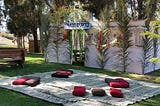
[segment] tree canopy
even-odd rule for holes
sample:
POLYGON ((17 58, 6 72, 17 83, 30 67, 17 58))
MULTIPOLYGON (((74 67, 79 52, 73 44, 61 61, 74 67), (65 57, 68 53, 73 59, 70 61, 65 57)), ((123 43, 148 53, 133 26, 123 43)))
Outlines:
MULTIPOLYGON (((27 35, 27 33, 29 33, 33 34, 35 46, 35 52, 38 52, 37 32, 37 28, 39 27, 39 7, 42 2, 39 0, 5 0, 4 3, 5 7, 5 11, 7 18, 7 27, 11 33, 12 33, 17 37, 23 37, 27 35)), ((19 45, 22 45, 21 42, 19 45)), ((23 46, 19 46, 21 47, 23 46)))
MULTIPOLYGON (((56 17, 56 14, 53 14, 62 7, 66 7, 68 8, 73 5, 74 2, 79 2, 82 4, 82 8, 80 9, 84 10, 89 11, 92 15, 93 16, 100 20, 104 20, 104 17, 108 17, 105 19, 110 20, 116 20, 122 17, 118 17, 120 16, 120 10, 118 6, 122 1, 125 8, 127 8, 123 11, 123 15, 127 15, 129 19, 136 20, 148 19, 151 20, 155 19, 157 16, 157 12, 159 8, 160 1, 158 0, 100 0, 102 1, 96 0, 4 0, 4 12, 0 11, 0 17, 1 19, 2 15, 6 16, 7 21, 7 27, 11 33, 14 33, 17 37, 21 37, 25 36, 29 33, 33 34, 35 45, 36 50, 38 53, 37 34, 37 28, 41 28, 43 23, 42 18, 47 17, 47 13, 51 14, 54 17, 56 17)), ((75 8, 77 8, 76 6, 75 4, 75 8)), ((1 6, 0 10, 2 10, 1 6)), ((63 16, 63 12, 61 15, 63 16)))

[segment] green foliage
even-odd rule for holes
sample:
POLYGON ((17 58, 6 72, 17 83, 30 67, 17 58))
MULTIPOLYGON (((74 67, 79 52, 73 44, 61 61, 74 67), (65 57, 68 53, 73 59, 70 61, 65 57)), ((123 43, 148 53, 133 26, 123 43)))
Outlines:
POLYGON ((154 19, 155 19, 158 6, 158 4, 159 0, 146 0, 146 9, 145 7, 144 12, 147 18, 151 20, 154 19))
POLYGON ((49 32, 49 18, 48 14, 43 15, 45 14, 41 14, 41 44, 43 51, 44 54, 46 51, 47 45, 48 47, 49 38, 50 36, 48 32, 49 32))
POLYGON ((120 50, 118 54, 118 56, 120 59, 120 64, 123 68, 123 71, 126 72, 126 69, 129 64, 130 63, 127 63, 129 59, 128 55, 129 55, 128 51, 127 51, 129 47, 131 47, 132 46, 130 38, 131 34, 129 30, 129 26, 128 25, 130 20, 127 13, 127 8, 123 0, 118 0, 117 12, 116 13, 117 19, 116 19, 118 22, 119 29, 122 34, 121 36, 123 37, 120 39, 118 39, 119 44, 118 42, 117 47, 120 48, 120 50))
POLYGON ((143 35, 145 35, 151 38, 155 38, 160 39, 160 35, 149 31, 145 31, 143 35))
POLYGON ((33 34, 34 40, 34 46, 35 52, 37 52, 39 51, 38 48, 37 29, 38 28, 39 28, 41 23, 40 16, 41 13, 42 15, 42 11, 44 7, 44 6, 43 2, 40 0, 4 0, 4 4, 5 8, 4 12, 7 17, 7 27, 9 31, 17 37, 18 37, 17 40, 18 41, 17 44, 18 47, 22 47, 25 48, 24 42, 22 37, 26 36, 29 33, 33 34), (23 41, 23 43, 20 42, 23 41))
POLYGON ((64 22, 64 21, 67 17, 70 12, 68 8, 69 7, 63 6, 61 7, 60 7, 55 10, 54 11, 53 13, 49 13, 50 16, 49 17, 50 22, 52 23, 57 27, 61 27, 61 26, 64 22))
MULTIPOLYGON (((157 49, 158 49, 157 45, 158 47, 157 40, 160 39, 160 35, 158 34, 157 29, 159 29, 160 25, 159 26, 160 20, 155 20, 157 21, 151 21, 151 24, 149 24, 153 27, 153 31, 145 31, 145 33, 143 34, 145 37, 146 38, 147 37, 151 39, 153 39, 153 44, 154 54, 153 58, 149 57, 151 58, 150 61, 154 63, 155 63, 155 64, 160 62, 160 58, 156 58, 157 56, 157 49)), ((149 44, 148 42, 147 44, 149 44)), ((150 45, 151 47, 151 44, 150 45)))
POLYGON ((90 11, 90 12, 96 14, 94 16, 99 19, 100 19, 100 15, 101 13, 104 9, 106 5, 110 6, 108 5, 113 6, 114 4, 114 0, 101 0, 101 2, 98 0, 78 0, 81 1, 83 4, 84 2, 83 9, 90 11))
POLYGON ((142 61, 143 67, 143 74, 144 72, 145 67, 146 67, 151 63, 148 61, 151 57, 151 54, 150 53, 152 49, 153 51, 152 46, 153 39, 149 36, 144 36, 143 39, 143 56, 141 57, 143 57, 142 61))
POLYGON ((160 19, 153 21, 151 21, 151 25, 156 29, 160 28, 160 19))
POLYGON ((108 4, 110 3, 106 4, 106 5, 102 11, 100 13, 99 17, 102 22, 106 23, 106 22, 111 20, 111 19, 115 18, 114 15, 113 11, 113 7, 110 7, 112 6, 108 4))
MULTIPOLYGON (((110 46, 110 37, 109 39, 110 32, 109 28, 108 28, 111 17, 112 19, 112 14, 110 10, 111 10, 113 5, 113 1, 108 0, 108 3, 102 5, 105 6, 101 8, 99 14, 98 12, 99 16, 96 18, 98 18, 102 21, 102 25, 101 30, 97 36, 97 39, 100 40, 100 39, 102 40, 100 46, 97 51, 98 51, 98 58, 97 62, 102 69, 104 69, 105 66, 107 62, 110 58, 108 55, 108 50, 110 46), (99 34, 102 34, 101 39, 99 35, 99 34)), ((96 0, 95 3, 97 2, 96 0)))
MULTIPOLYGON (((59 34, 63 34, 63 26, 62 26, 66 21, 66 23, 69 22, 75 22, 88 21, 87 16, 88 18, 88 16, 87 12, 82 9, 82 4, 79 2, 73 2, 72 0, 72 3, 74 3, 74 5, 67 5, 65 0, 59 2, 59 1, 56 0, 52 2, 53 8, 56 8, 53 11, 48 13, 49 17, 50 23, 53 25, 54 29, 52 29, 53 33, 54 34, 50 35, 57 39, 61 35, 59 34)), ((69 36, 69 42, 71 47, 67 49, 71 50, 70 51, 71 59, 72 57, 72 53, 73 49, 79 50, 80 48, 80 51, 85 51, 83 50, 84 48, 84 38, 85 38, 82 30, 78 30, 74 29, 76 30, 72 30, 69 36), (75 41, 78 40, 79 40, 79 44, 77 45, 75 45, 75 41)), ((58 44, 57 42, 59 41, 56 41, 55 44, 55 46, 56 44, 55 49, 58 54, 58 44)), ((69 2, 71 3, 71 1, 69 2)), ((57 58, 58 60, 58 57, 57 58)))
MULTIPOLYGON (((127 9, 126 5, 124 0, 118 0, 117 3, 116 13, 116 17, 115 17, 118 22, 123 22, 129 18, 128 16, 127 9)), ((126 23, 127 23, 127 22, 126 21, 126 23)), ((124 24, 125 24, 125 23, 124 22, 124 24)))
POLYGON ((158 9, 158 4, 159 0, 125 0, 128 8, 130 8, 131 11, 129 11, 132 19, 134 20, 138 20, 151 19, 151 20, 155 18, 156 17, 157 7, 158 9))
POLYGON ((146 36, 148 36, 154 39, 154 46, 153 44, 154 50, 154 55, 152 59, 149 60, 154 63, 156 63, 154 64, 160 63, 160 58, 156 58, 157 54, 157 48, 158 50, 157 46, 158 48, 157 40, 160 39, 160 36, 157 31, 159 29, 160 25, 159 26, 160 20, 159 19, 155 21, 152 21, 151 24, 152 28, 153 26, 153 31, 155 32, 147 31, 143 34, 146 36))
POLYGON ((55 28, 53 29, 52 29, 49 31, 54 33, 50 33, 49 37, 50 36, 52 39, 53 37, 55 41, 54 44, 55 46, 53 48, 56 52, 57 56, 56 54, 57 62, 59 62, 59 41, 61 40, 60 35, 61 37, 63 33, 61 29, 62 29, 62 26, 64 22, 64 20, 66 20, 70 12, 70 10, 67 6, 64 6, 60 7, 53 11, 52 13, 48 12, 47 16, 48 14, 49 23, 53 26, 50 26, 55 28))
POLYGON ((151 58, 150 60, 151 62, 160 64, 160 59, 158 58, 151 58))
POLYGON ((108 44, 109 41, 107 40, 110 38, 108 38, 110 34, 109 32, 110 32, 108 28, 106 26, 106 29, 98 33, 103 35, 101 37, 100 39, 102 39, 102 41, 100 45, 100 49, 99 47, 97 51, 98 51, 98 58, 97 62, 102 69, 104 69, 105 65, 109 59, 111 57, 106 56, 108 55, 108 52, 107 52, 109 48, 109 45, 105 47, 101 46, 104 45, 108 44))

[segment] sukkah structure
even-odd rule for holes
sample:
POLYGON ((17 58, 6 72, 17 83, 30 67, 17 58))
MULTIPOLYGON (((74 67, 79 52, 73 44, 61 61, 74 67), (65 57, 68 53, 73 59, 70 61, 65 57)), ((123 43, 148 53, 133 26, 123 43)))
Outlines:
MULTIPOLYGON (((119 30, 117 22, 110 22, 108 27, 107 29, 101 28, 103 27, 103 23, 91 22, 90 21, 91 27, 92 28, 86 29, 79 29, 79 33, 76 34, 73 41, 72 29, 67 29, 67 30, 62 28, 61 32, 60 32, 56 34, 52 32, 55 29, 51 27, 50 32, 51 37, 50 40, 51 41, 48 45, 47 50, 47 56, 46 60, 49 62, 53 62, 67 64, 72 64, 73 53, 74 47, 77 43, 78 41, 78 45, 82 45, 83 48, 79 48, 79 50, 83 49, 85 53, 85 55, 84 66, 89 67, 107 69, 113 70, 124 71, 121 62, 122 62, 120 57, 119 56, 120 48, 116 45, 119 45, 121 39, 124 39, 124 36, 119 30), (81 40, 80 37, 79 36, 81 36, 81 40)), ((131 33, 131 37, 130 38, 132 45, 132 46, 127 49, 128 60, 126 62, 127 66, 125 72, 129 72, 133 73, 144 74, 150 72, 151 72, 160 68, 160 64, 155 64, 149 61, 153 56, 154 58, 154 49, 152 40, 151 38, 149 46, 150 45, 151 46, 146 49, 144 40, 145 40, 143 35, 142 37, 142 33, 146 30, 146 22, 143 20, 139 21, 131 21, 129 24, 129 29, 131 33)), ((157 56, 158 57, 160 57, 160 51, 157 50, 157 56)), ((157 43, 158 47, 157 49, 159 48, 159 40, 157 43)))
POLYGON ((55 32, 53 27, 50 27, 49 32, 49 41, 46 52, 46 61, 48 62, 52 62, 66 64, 72 64, 72 59, 70 51, 71 46, 69 40, 67 31, 66 33, 65 30, 61 30, 60 32, 56 33, 55 32))

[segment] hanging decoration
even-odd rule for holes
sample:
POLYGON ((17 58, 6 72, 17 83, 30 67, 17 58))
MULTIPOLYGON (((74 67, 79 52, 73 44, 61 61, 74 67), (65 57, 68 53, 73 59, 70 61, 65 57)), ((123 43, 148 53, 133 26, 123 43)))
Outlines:
POLYGON ((98 35, 98 45, 97 49, 100 50, 101 49, 102 41, 102 31, 100 31, 98 35))
POLYGON ((83 29, 83 33, 87 38, 88 36, 88 35, 86 31, 84 30, 83 29))
POLYGON ((68 39, 68 32, 69 34, 68 30, 64 30, 63 35, 63 39, 68 39))
POLYGON ((124 38, 123 35, 120 35, 116 37, 119 39, 123 39, 124 38))
MULTIPOLYGON (((101 30, 98 34, 97 41, 95 41, 93 40, 91 35, 90 35, 84 30, 80 31, 82 32, 83 36, 85 36, 87 40, 87 42, 88 40, 90 44, 95 45, 98 50, 102 49, 100 48, 110 47, 110 46, 115 44, 119 42, 118 41, 119 39, 123 39, 123 35, 119 35, 115 37, 114 38, 112 41, 107 41, 105 42, 107 43, 103 44, 102 40, 104 36, 103 37, 103 33, 101 30)), ((61 44, 64 40, 68 39, 68 32, 66 29, 63 34, 63 36, 59 36, 59 38, 57 39, 52 39, 52 37, 50 36, 48 36, 49 41, 54 43, 57 42, 59 43, 57 44, 61 44)))
POLYGON ((97 43, 91 38, 92 37, 88 35, 87 32, 83 31, 83 34, 87 37, 87 41, 88 40, 90 44, 95 45, 98 50, 102 48, 100 47, 104 48, 105 47, 110 47, 110 46, 115 44, 118 43, 118 39, 123 39, 123 36, 121 35, 119 35, 116 37, 111 41, 105 41, 108 43, 102 44, 103 34, 101 30, 98 34, 98 41, 97 42, 99 43, 97 43))
POLYGON ((102 47, 109 47, 114 44, 117 43, 117 38, 114 39, 114 40, 108 43, 102 45, 102 47))

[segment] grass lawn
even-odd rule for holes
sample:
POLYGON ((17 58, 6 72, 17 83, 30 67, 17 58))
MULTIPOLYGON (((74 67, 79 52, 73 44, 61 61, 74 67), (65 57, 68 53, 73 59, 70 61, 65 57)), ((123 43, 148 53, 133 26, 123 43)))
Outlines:
MULTIPOLYGON (((113 70, 105 70, 92 68, 82 67, 84 66, 70 65, 61 64, 51 63, 46 63, 44 60, 43 55, 39 54, 34 55, 30 54, 28 54, 26 58, 26 61, 23 69, 19 67, 0 67, 0 78, 16 76, 20 75, 24 75, 36 73, 40 73, 45 72, 54 71, 58 69, 67 69, 71 68, 76 69, 83 70, 96 73, 101 73, 106 74, 112 76, 116 76, 125 77, 138 80, 142 80, 150 82, 160 83, 160 71, 155 71, 155 72, 144 75, 140 75, 125 73, 120 72, 113 70)), ((43 100, 38 99, 34 98, 9 90, 1 88, 0 89, 0 106, 60 106, 59 104, 55 104, 43 101, 43 100)), ((129 106, 159 106, 160 102, 160 95, 153 97, 144 101, 139 102, 129 106)))

